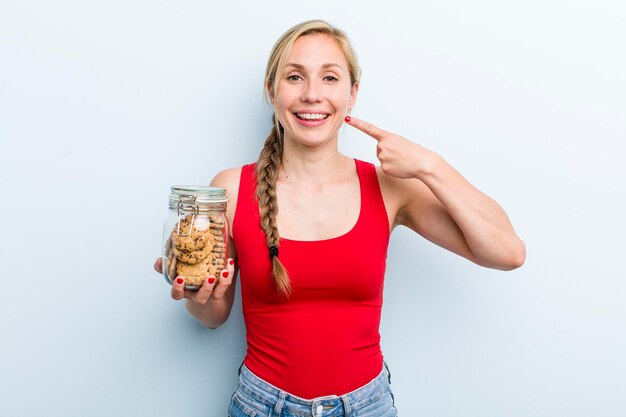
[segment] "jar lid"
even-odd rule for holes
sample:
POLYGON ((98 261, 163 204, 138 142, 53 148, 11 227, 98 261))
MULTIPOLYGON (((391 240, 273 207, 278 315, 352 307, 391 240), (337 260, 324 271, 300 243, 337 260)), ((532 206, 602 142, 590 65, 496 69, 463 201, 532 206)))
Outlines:
POLYGON ((200 204, 207 203, 220 203, 227 202, 226 191, 224 188, 207 186, 185 185, 177 185, 175 186, 171 186, 171 192, 169 197, 170 203, 178 203, 181 197, 189 197, 191 196, 195 197, 195 201, 200 204))

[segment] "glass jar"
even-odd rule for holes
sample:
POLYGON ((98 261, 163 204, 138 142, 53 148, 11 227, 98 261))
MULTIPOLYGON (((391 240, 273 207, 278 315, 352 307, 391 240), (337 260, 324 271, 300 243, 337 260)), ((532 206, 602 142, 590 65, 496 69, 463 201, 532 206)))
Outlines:
POLYGON ((226 262, 228 258, 228 242, 229 236, 227 219, 225 214, 227 204, 226 191, 222 188, 203 186, 172 186, 169 198, 169 214, 165 222, 163 236, 163 276, 171 285, 177 276, 183 276, 185 280, 185 289, 198 290, 208 275, 212 275, 218 278, 221 270, 226 268, 226 262))

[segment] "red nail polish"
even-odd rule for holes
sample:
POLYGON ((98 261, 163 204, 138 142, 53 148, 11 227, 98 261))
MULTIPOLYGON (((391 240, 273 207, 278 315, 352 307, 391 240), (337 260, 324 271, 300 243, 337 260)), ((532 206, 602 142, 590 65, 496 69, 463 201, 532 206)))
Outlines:
POLYGON ((215 283, 216 279, 214 277, 210 277, 209 279, 208 277, 208 283, 211 284, 211 285, 215 283))
POLYGON ((224 271, 223 274, 222 274, 224 278, 227 278, 229 276, 229 272, 228 271, 224 271))
POLYGON ((230 265, 234 265, 234 260, 232 259, 230 259, 229 262, 230 265))
POLYGON ((180 277, 176 279, 177 284, 183 284, 184 280, 184 279, 180 277))
POLYGON ((345 116, 344 120, 346 121, 344 122, 349 122, 351 121, 351 117, 349 116, 345 116))

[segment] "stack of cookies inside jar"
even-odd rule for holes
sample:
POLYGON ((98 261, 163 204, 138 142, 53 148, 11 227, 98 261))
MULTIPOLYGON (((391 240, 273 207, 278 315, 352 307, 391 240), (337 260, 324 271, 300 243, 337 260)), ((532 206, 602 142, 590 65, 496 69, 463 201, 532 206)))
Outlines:
MULTIPOLYGON (((179 276, 184 277, 186 289, 198 289, 209 275, 218 277, 220 272, 226 267, 228 235, 225 215, 223 210, 216 210, 215 203, 206 207, 201 197, 193 196, 191 204, 188 195, 184 195, 180 199, 186 198, 184 204, 179 202, 176 206, 176 217, 170 216, 173 221, 166 222, 166 228, 164 232, 164 268, 163 272, 167 281, 171 283, 179 276)), ((174 208, 170 203, 170 209, 174 208)))

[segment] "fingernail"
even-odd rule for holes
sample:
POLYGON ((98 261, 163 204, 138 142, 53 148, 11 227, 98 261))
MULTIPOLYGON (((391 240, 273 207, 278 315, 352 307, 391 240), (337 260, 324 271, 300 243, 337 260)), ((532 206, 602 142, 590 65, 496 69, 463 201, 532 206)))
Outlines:
POLYGON ((211 277, 209 278, 208 279, 208 283, 212 285, 213 284, 215 283, 216 279, 217 278, 211 277))
POLYGON ((230 265, 234 265, 234 260, 232 259, 230 259, 229 262, 230 265))
POLYGON ((177 284, 183 284, 184 280, 182 277, 178 277, 176 280, 177 284))
POLYGON ((229 276, 229 272, 228 271, 224 271, 222 274, 224 278, 227 278, 229 276))
POLYGON ((349 122, 351 121, 351 117, 349 116, 345 116, 344 120, 346 121, 344 122, 349 122))

